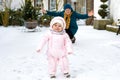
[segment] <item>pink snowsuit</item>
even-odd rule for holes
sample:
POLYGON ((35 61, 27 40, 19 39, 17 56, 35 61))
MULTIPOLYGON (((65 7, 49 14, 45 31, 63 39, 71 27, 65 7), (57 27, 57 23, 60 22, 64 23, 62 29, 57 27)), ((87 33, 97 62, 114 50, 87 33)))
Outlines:
POLYGON ((68 73, 69 71, 69 65, 68 67, 69 63, 68 60, 67 55, 73 53, 72 44, 70 39, 67 33, 64 31, 61 33, 60 34, 53 31, 54 30, 49 30, 43 37, 40 42, 39 46, 38 50, 39 49, 41 50, 46 43, 48 42, 47 54, 48 58, 49 70, 50 74, 56 74, 56 72, 58 61, 61 66, 61 69, 63 73, 68 73))
POLYGON ((47 53, 49 66, 50 74, 55 74, 56 72, 56 71, 58 60, 61 65, 62 72, 65 73, 69 72, 68 61, 67 57, 68 53, 72 53, 73 52, 72 49, 72 45, 71 47, 72 44, 70 39, 69 38, 68 34, 65 33, 61 35, 59 34, 55 34, 49 31, 48 33, 44 35, 43 39, 41 39, 39 47, 40 51, 42 49, 46 42, 48 42, 48 46, 47 53))

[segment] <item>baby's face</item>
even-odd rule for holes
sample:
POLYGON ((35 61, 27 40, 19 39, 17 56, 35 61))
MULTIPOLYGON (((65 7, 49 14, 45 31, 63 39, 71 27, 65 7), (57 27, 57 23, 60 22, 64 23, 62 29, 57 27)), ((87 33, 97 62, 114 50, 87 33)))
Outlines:
POLYGON ((57 32, 61 32, 63 29, 63 28, 60 23, 55 23, 55 25, 54 23, 52 27, 53 29, 53 30, 57 32))

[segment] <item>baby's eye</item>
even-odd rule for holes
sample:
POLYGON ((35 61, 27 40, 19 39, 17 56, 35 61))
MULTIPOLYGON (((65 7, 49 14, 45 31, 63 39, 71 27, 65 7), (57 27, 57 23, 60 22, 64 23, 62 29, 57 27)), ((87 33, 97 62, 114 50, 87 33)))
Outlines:
POLYGON ((57 27, 56 23, 54 26, 57 27))
POLYGON ((60 24, 58 27, 62 27, 60 24))

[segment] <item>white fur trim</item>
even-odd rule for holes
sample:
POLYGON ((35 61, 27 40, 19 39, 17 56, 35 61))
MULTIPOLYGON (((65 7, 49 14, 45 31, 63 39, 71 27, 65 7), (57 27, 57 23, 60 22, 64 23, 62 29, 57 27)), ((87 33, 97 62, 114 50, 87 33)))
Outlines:
POLYGON ((66 24, 64 18, 60 17, 55 17, 51 20, 50 24, 50 28, 52 28, 53 24, 58 23, 60 23, 64 30, 66 26, 66 24))

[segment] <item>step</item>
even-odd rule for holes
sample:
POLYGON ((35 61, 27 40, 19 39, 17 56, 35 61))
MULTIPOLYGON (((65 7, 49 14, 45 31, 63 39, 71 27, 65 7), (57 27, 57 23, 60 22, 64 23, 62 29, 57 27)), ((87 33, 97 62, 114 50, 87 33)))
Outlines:
POLYGON ((119 26, 107 25, 106 26, 106 30, 108 31, 115 32, 116 33, 119 27, 119 26))

